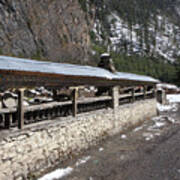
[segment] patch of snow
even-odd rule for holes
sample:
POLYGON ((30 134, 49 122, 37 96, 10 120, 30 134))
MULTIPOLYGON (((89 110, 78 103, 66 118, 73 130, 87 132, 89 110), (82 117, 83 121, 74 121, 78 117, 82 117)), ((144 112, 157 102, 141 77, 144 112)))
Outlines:
POLYGON ((175 123, 175 121, 172 117, 168 116, 158 116, 151 119, 155 122, 166 122, 164 121, 168 122, 175 123))
POLYGON ((155 122, 154 127, 156 128, 160 128, 166 125, 164 122, 155 122))
POLYGON ((145 140, 148 141, 154 138, 153 134, 149 133, 143 133, 143 137, 145 137, 145 140))
POLYGON ((109 57, 111 55, 108 53, 105 53, 101 54, 101 57, 109 57))
POLYGON ((163 105, 159 103, 157 103, 157 109, 162 112, 163 111, 171 111, 169 110, 177 111, 177 109, 178 109, 176 104, 164 105, 163 105))
POLYGON ((144 128, 142 127, 144 126, 141 126, 136 128, 132 131, 136 132, 144 128))
POLYGON ((180 94, 170 94, 172 95, 167 95, 167 100, 171 103, 180 103, 180 94))
POLYGON ((72 173, 73 169, 74 168, 68 167, 64 169, 58 169, 48 174, 47 174, 44 176, 38 179, 39 180, 52 180, 61 178, 68 175, 72 173))
POLYGON ((162 134, 160 133, 155 133, 155 136, 160 136, 162 134))
POLYGON ((168 89, 179 90, 179 89, 176 85, 164 83, 159 83, 161 84, 157 84, 157 88, 160 89, 158 88, 162 89, 163 88, 168 89))
POLYGON ((80 164, 85 164, 89 159, 90 161, 91 156, 86 156, 88 157, 83 157, 83 158, 78 160, 75 165, 78 166, 82 165, 80 164))
POLYGON ((99 148, 99 152, 102 152, 104 149, 105 148, 99 148))
POLYGON ((29 103, 27 101, 23 101, 23 105, 25 106, 29 106, 29 103))
POLYGON ((154 121, 154 124, 152 126, 148 127, 147 131, 148 130, 149 131, 159 131, 159 129, 166 125, 168 124, 166 123, 175 123, 175 119, 171 118, 173 117, 167 116, 159 116, 152 118, 152 121, 154 121))
POLYGON ((36 95, 40 95, 40 93, 33 89, 32 89, 28 91, 32 92, 31 93, 36 95))
POLYGON ((149 126, 147 130, 150 131, 159 131, 159 129, 166 125, 166 122, 162 121, 161 117, 158 118, 160 119, 156 118, 156 120, 152 126, 149 126))
POLYGON ((155 131, 156 132, 161 130, 159 129, 155 126, 150 126, 150 128, 149 126, 147 130, 151 132, 153 131, 154 132, 155 131))
POLYGON ((124 134, 122 134, 121 137, 121 139, 126 139, 128 137, 124 134))

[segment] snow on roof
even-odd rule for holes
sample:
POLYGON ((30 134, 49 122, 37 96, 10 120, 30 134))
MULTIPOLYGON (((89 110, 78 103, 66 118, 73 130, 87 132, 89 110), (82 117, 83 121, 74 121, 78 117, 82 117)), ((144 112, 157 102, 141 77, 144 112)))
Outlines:
POLYGON ((112 79, 112 73, 104 69, 96 67, 86 66, 76 65, 61 63, 56 63, 44 61, 29 60, 27 59, 17 58, 4 56, 0 56, 0 69, 3 70, 7 70, 26 71, 36 72, 49 73, 58 74, 76 76, 83 76, 98 77, 103 78, 112 79))
POLYGON ((162 89, 162 88, 169 89, 179 90, 179 89, 176 85, 164 83, 160 84, 157 84, 157 88, 162 89))
POLYGON ((105 53, 101 54, 101 57, 110 57, 110 54, 108 53, 105 53))
POLYGON ((76 65, 60 63, 56 63, 43 61, 29 60, 27 59, 17 58, 5 56, 0 56, 0 70, 9 70, 20 71, 35 72, 50 73, 62 75, 77 76, 84 76, 101 78, 105 78, 110 80, 114 79, 115 80, 123 80, 121 79, 127 80, 138 81, 149 82, 158 83, 159 81, 151 77, 138 75, 129 73, 118 72, 116 73, 112 73, 109 71, 102 68, 88 66, 76 65))

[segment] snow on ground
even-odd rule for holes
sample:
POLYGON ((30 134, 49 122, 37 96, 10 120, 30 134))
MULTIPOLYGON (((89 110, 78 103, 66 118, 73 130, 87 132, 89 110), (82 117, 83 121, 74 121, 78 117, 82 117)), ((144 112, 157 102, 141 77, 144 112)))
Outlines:
POLYGON ((160 112, 165 111, 173 110, 171 111, 177 111, 177 105, 172 103, 168 105, 163 105, 159 103, 157 103, 157 108, 160 112))
MULTIPOLYGON (((167 125, 176 123, 175 119, 168 115, 159 115, 161 116, 157 116, 153 118, 152 119, 152 125, 148 126, 149 127, 141 126, 140 126, 134 129, 133 131, 136 132, 144 128, 146 128, 146 132, 145 132, 141 135, 146 139, 144 140, 148 141, 152 140, 155 136, 160 136, 162 131, 164 127, 169 126, 167 125)), ((160 112, 167 111, 176 111, 178 110, 178 106, 177 103, 180 103, 180 94, 174 94, 172 95, 167 95, 167 99, 169 103, 168 105, 163 105, 159 103, 157 103, 157 108, 160 112)))
POLYGON ((143 137, 144 137, 146 141, 148 141, 152 139, 156 136, 160 136, 161 135, 161 131, 162 131, 164 127, 170 124, 176 123, 175 119, 174 119, 171 117, 166 115, 162 115, 160 116, 159 116, 152 118, 153 123, 152 125, 147 127, 147 132, 143 133, 143 137))
POLYGON ((128 137, 124 134, 122 134, 121 137, 121 139, 126 139, 128 137))
POLYGON ((143 129, 144 126, 140 126, 138 127, 137 127, 132 131, 136 132, 142 129, 143 129))
POLYGON ((48 174, 47 174, 44 176, 38 179, 39 180, 52 180, 56 179, 61 178, 70 174, 71 172, 72 174, 73 168, 69 167, 68 167, 64 169, 58 169, 48 174))
POLYGON ((154 138, 154 135, 151 133, 146 133, 148 132, 144 133, 143 132, 143 137, 145 137, 145 140, 148 141, 154 138))
POLYGON ((167 101, 170 103, 166 105, 163 105, 159 103, 157 103, 157 108, 160 112, 165 111, 170 111, 168 110, 177 111, 178 107, 177 108, 177 103, 180 103, 180 94, 169 94, 171 95, 167 95, 167 101))
POLYGON ((86 156, 88 157, 83 157, 83 158, 78 160, 75 165, 78 166, 82 165, 80 164, 84 164, 92 157, 90 156, 86 156))
POLYGON ((167 95, 167 98, 170 103, 180 103, 180 94, 170 94, 172 95, 167 95))
MULTIPOLYGON (((49 173, 38 179, 39 180, 50 180, 59 179, 64 177, 72 173, 74 169, 71 167, 66 167, 68 168, 61 169, 57 169, 54 171, 49 173)), ((91 156, 86 156, 88 157, 83 157, 83 158, 78 160, 75 164, 75 167, 77 167, 81 165, 86 163, 87 161, 91 159, 91 156)))
POLYGON ((105 149, 101 147, 100 149, 99 147, 99 152, 105 151, 103 150, 105 149))

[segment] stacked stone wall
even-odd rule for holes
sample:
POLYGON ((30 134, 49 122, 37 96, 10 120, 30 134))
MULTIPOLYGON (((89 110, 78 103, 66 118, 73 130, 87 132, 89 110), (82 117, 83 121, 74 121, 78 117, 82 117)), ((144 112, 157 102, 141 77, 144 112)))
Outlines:
POLYGON ((148 118, 156 115, 156 102, 155 98, 150 100, 145 100, 120 106, 114 110, 110 108, 91 112, 78 115, 76 118, 71 117, 65 118, 58 118, 58 119, 28 126, 23 130, 14 129, 8 132, 8 135, 1 137, 0 144, 0 180, 23 179, 27 179, 27 176, 35 172, 41 172, 48 168, 56 165, 67 158, 75 156, 84 150, 104 139, 108 136, 111 136, 121 132, 125 129, 134 126, 148 118))

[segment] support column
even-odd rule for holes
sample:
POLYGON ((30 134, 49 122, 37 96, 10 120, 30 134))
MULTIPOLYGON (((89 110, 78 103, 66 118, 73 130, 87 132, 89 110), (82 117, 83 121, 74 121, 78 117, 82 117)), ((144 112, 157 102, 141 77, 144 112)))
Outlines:
POLYGON ((18 110, 17 108, 18 114, 18 127, 19 129, 23 129, 24 125, 24 109, 23 102, 24 94, 24 90, 20 89, 18 92, 18 110))
POLYGON ((12 122, 12 114, 11 113, 7 113, 6 115, 5 113, 5 121, 4 125, 5 123, 5 128, 8 129, 10 129, 12 122))
POLYGON ((117 109, 119 105, 119 87, 118 86, 114 86, 112 89, 112 107, 113 109, 117 109))
POLYGON ((143 86, 143 99, 145 99, 147 94, 146 95, 147 87, 148 86, 143 86))
POLYGON ((136 89, 132 88, 132 102, 135 102, 135 90, 136 89))
POLYGON ((157 99, 157 89, 155 84, 153 87, 154 98, 157 99))
POLYGON ((166 94, 165 90, 158 90, 157 93, 157 101, 162 104, 165 105, 166 103, 166 94))
POLYGON ((78 106, 77 102, 78 98, 78 88, 74 88, 76 89, 73 89, 72 94, 72 108, 73 116, 76 117, 78 110, 78 106))

